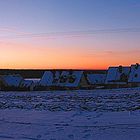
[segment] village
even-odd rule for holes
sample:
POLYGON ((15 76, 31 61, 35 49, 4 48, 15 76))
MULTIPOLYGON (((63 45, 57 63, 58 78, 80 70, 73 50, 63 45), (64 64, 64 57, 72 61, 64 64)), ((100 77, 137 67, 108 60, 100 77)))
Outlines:
POLYGON ((83 70, 60 70, 62 71, 55 70, 45 71, 41 78, 24 78, 19 74, 11 74, 1 75, 0 78, 0 90, 3 91, 36 91, 57 90, 68 90, 89 89, 100 89, 121 88, 140 87, 140 66, 137 62, 135 65, 127 66, 129 67, 123 66, 113 67, 109 67, 107 71, 103 73, 99 71, 95 72, 94 71, 86 72, 83 70))

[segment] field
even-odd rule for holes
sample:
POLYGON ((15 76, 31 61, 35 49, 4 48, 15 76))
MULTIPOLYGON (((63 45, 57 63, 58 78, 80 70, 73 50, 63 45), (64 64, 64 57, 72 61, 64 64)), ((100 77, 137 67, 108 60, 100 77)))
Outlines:
POLYGON ((0 92, 0 140, 135 140, 139 140, 140 128, 140 88, 134 88, 132 89, 123 89, 101 90, 88 90, 66 91, 57 91, 35 92, 0 92))

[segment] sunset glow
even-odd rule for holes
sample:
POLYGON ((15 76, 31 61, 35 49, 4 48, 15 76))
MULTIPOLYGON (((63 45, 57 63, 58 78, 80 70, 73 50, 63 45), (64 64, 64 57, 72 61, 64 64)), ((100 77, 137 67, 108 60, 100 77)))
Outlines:
POLYGON ((138 18, 140 15, 139 1, 125 3, 120 0, 108 3, 103 1, 99 3, 97 0, 93 1, 91 0, 83 1, 85 0, 80 0, 69 2, 64 2, 64 0, 59 0, 64 4, 62 5, 56 0, 52 1, 46 0, 27 0, 20 2, 17 0, 9 1, 10 0, 0 2, 0 20, 1 18, 0 27, 0 68, 5 69, 106 69, 110 66, 125 65, 129 65, 140 61, 140 32, 139 28, 140 22, 138 18), (115 29, 118 31, 112 33, 109 29, 115 29), (139 30, 135 31, 131 31, 134 27, 139 30), (81 31, 86 31, 89 33, 84 33, 81 31), (118 29, 123 29, 123 31, 119 31, 118 29), (64 8, 69 5, 68 9, 64 8), (79 31, 77 36, 76 31, 79 31), (103 10, 99 10, 101 7, 103 10), (67 16, 69 20, 66 20, 67 16), (127 31, 124 31, 126 27, 127 31), (108 31, 103 31, 105 29, 108 31))

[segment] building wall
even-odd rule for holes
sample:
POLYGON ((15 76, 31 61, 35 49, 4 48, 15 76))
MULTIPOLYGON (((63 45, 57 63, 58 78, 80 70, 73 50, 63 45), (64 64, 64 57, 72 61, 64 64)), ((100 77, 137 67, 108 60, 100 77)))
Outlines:
POLYGON ((87 79, 85 75, 83 73, 83 77, 82 75, 79 85, 79 87, 87 88, 90 87, 90 86, 87 79))
POLYGON ((140 83, 128 83, 128 86, 131 87, 140 87, 140 83))

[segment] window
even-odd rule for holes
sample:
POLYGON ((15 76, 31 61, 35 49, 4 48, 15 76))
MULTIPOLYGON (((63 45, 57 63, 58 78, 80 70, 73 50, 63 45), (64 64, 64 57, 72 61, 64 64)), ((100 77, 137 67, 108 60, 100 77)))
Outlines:
POLYGON ((138 76, 138 74, 135 74, 135 78, 139 77, 138 76))
POLYGON ((122 65, 121 67, 120 65, 119 67, 118 70, 119 68, 119 73, 122 73, 123 69, 122 65))

